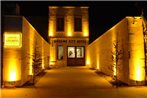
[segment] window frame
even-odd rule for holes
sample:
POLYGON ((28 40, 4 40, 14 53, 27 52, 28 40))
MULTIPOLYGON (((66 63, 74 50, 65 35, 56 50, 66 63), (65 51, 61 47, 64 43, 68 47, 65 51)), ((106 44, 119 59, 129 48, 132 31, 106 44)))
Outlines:
POLYGON ((74 16, 74 32, 82 32, 82 16, 74 16), (80 22, 79 23, 79 21, 80 21, 80 22), (78 24, 78 25, 77 26, 77 24, 78 24))
POLYGON ((84 59, 85 57, 85 47, 83 46, 67 46, 67 58, 70 59, 84 59), (77 57, 77 49, 78 47, 82 47, 83 49, 83 56, 81 57, 77 57), (68 52, 69 54, 68 49, 69 47, 73 47, 74 49, 74 55, 75 53, 74 57, 69 57, 69 56, 68 52))
POLYGON ((84 54, 85 50, 83 46, 76 46, 76 58, 78 59, 86 57, 85 56, 85 52, 84 54), (78 47, 79 48, 80 48, 84 49, 82 51, 83 53, 82 52, 82 57, 78 57, 77 52, 78 47))
POLYGON ((76 57, 76 47, 74 46, 68 46, 67 51, 67 58, 70 59, 75 59, 76 57), (70 47, 74 48, 74 57, 69 57, 69 49, 70 47))
POLYGON ((65 17, 64 16, 56 16, 56 32, 64 32, 65 31, 65 17), (61 21, 60 19, 63 19, 62 22, 58 22, 61 21), (60 27, 60 24, 63 25, 60 27), (64 22, 62 23, 62 22, 64 22), (62 27, 63 26, 63 27, 62 27))

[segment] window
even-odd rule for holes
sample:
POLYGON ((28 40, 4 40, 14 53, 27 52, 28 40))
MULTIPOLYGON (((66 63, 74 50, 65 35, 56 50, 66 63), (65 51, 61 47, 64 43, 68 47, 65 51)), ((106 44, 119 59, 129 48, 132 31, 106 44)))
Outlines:
POLYGON ((63 46, 58 46, 57 49, 57 59, 59 60, 63 60, 64 50, 63 46))
POLYGON ((75 58, 75 47, 68 47, 68 58, 75 58))
POLYGON ((68 58, 84 58, 84 47, 80 47, 79 46, 75 47, 68 47, 68 58))
POLYGON ((60 16, 57 16, 56 23, 56 31, 64 31, 64 17, 62 16, 58 17, 60 16))
POLYGON ((84 47, 76 47, 76 57, 79 58, 84 58, 84 47))
POLYGON ((81 32, 82 30, 82 18, 80 17, 74 17, 74 31, 78 31, 81 32))

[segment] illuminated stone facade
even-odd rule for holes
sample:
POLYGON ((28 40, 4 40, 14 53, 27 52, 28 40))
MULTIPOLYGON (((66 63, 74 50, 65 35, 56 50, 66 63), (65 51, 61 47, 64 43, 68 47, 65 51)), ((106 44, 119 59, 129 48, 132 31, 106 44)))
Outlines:
POLYGON ((87 55, 87 46, 89 42, 89 32, 88 13, 88 7, 83 7, 65 6, 49 6, 49 29, 48 33, 50 46, 50 65, 51 67, 68 66, 74 66, 81 65, 85 66, 85 59, 87 55), (73 53, 74 56, 70 58, 71 57, 67 54, 70 52, 73 53), (62 58, 60 58, 60 56, 62 53, 62 58), (73 51, 71 50, 72 51, 69 50, 73 48, 73 51), (78 54, 82 55, 78 57, 78 54), (78 52, 77 53, 78 49, 80 52, 78 52), (60 50, 61 49, 62 52, 60 52, 60 50), (60 48, 59 50, 58 47, 60 47, 60 48), (72 64, 73 63, 75 64, 72 64))
POLYGON ((3 41, 4 45, 3 50, 3 82, 4 86, 9 86, 7 87, 16 86, 21 86, 32 78, 30 78, 33 74, 32 66, 33 62, 33 57, 35 49, 40 53, 40 57, 42 60, 41 62, 42 70, 49 67, 49 43, 44 40, 40 35, 34 28, 25 18, 26 17, 18 16, 5 16, 5 26, 3 36, 3 41))
POLYGON ((33 74, 32 66, 33 62, 33 58, 32 56, 34 52, 37 46, 42 60, 41 65, 42 70, 48 68, 48 67, 52 68, 56 68, 66 66, 85 66, 94 68, 104 73, 113 77, 117 75, 119 80, 130 85, 145 85, 145 57, 143 29, 143 19, 140 17, 126 17, 89 45, 89 24, 88 7, 62 6, 49 6, 48 33, 49 43, 45 41, 28 21, 23 17, 19 16, 13 17, 9 16, 5 17, 5 26, 3 36, 3 41, 4 45, 3 50, 3 74, 2 72, 3 78, 3 82, 5 86, 12 86, 10 85, 20 86, 27 82, 33 74), (121 52, 120 58, 118 62, 116 67, 116 62, 112 59, 112 54, 115 50, 114 45, 117 41, 119 46, 118 48, 121 52), (114 64, 115 66, 111 66, 114 64))
POLYGON ((126 17, 118 23, 106 32, 92 43, 88 46, 88 56, 87 61, 89 65, 90 66, 97 69, 98 70, 103 72, 108 75, 114 76, 117 74, 118 79, 130 85, 144 85, 145 81, 145 59, 144 42, 143 29, 142 22, 143 24, 143 19, 140 17, 126 17), (113 70, 112 65, 115 63, 113 59, 112 61, 112 52, 115 50, 114 45, 117 41, 118 43, 118 50, 121 50, 120 60, 119 58, 118 63, 117 69, 113 70))

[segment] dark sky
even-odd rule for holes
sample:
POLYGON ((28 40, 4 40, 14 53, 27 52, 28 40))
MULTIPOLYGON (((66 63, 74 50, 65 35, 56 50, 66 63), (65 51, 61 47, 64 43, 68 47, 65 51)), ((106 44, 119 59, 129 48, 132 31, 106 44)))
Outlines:
MULTIPOLYGON (((45 39, 47 39, 48 27, 48 6, 52 5, 59 6, 89 6, 89 21, 90 39, 90 43, 93 41, 109 29, 121 20, 126 16, 139 16, 141 15, 141 11, 142 7, 144 9, 145 17, 147 16, 147 2, 145 1, 138 2, 136 1, 96 1, 56 1, 23 1, 17 3, 20 5, 20 14, 26 16, 26 17, 36 29, 37 31, 41 33, 42 37, 43 35, 45 39)), ((3 6, 3 3, 2 4, 3 6)))

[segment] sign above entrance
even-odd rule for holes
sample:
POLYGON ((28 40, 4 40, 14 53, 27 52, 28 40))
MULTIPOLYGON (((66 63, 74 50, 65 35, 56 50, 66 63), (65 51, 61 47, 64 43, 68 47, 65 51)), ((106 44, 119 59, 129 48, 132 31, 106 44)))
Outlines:
POLYGON ((9 48, 20 48, 22 45, 22 40, 21 42, 22 38, 22 34, 20 33, 4 33, 4 47, 9 48))
POLYGON ((57 39, 59 40, 54 40, 54 43, 86 43, 86 40, 63 40, 57 39))

